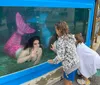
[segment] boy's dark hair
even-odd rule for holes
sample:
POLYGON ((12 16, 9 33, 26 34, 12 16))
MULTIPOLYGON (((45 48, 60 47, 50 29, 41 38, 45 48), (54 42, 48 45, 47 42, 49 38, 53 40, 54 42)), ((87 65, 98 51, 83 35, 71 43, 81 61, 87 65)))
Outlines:
POLYGON ((58 38, 57 34, 55 33, 50 39, 49 44, 49 48, 51 48, 51 44, 53 44, 58 38))
POLYGON ((75 34, 75 37, 78 43, 80 43, 84 42, 84 41, 83 37, 81 33, 77 33, 79 34, 75 34))

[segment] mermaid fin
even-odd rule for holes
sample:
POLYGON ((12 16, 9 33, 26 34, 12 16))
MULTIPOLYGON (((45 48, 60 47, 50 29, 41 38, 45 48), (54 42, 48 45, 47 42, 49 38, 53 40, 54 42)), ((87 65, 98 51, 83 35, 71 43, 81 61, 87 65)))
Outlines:
POLYGON ((34 33, 35 31, 36 30, 30 27, 29 26, 29 25, 25 23, 22 17, 19 13, 18 11, 16 14, 16 20, 17 28, 17 32, 22 35, 26 33, 29 34, 30 33, 34 33))
POLYGON ((4 51, 9 55, 12 57, 13 55, 15 58, 15 54, 18 49, 24 47, 21 45, 22 35, 24 35, 26 33, 32 33, 36 31, 30 27, 29 26, 29 25, 25 23, 21 15, 17 12, 16 17, 17 30, 18 31, 13 33, 13 34, 7 42, 4 47, 4 51))

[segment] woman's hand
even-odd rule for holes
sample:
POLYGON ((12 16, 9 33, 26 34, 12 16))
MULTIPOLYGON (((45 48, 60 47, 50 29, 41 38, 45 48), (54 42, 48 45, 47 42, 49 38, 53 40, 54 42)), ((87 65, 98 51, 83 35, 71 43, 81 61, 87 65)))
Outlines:
POLYGON ((51 59, 46 62, 53 64, 53 60, 51 59))
POLYGON ((37 51, 36 50, 32 50, 31 54, 30 55, 32 59, 35 55, 36 57, 37 51))

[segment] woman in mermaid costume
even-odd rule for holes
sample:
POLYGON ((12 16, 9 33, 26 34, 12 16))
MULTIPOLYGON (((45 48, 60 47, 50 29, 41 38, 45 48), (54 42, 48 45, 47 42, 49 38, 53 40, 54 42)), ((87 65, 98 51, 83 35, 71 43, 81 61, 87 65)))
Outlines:
MULTIPOLYGON (((41 55, 42 55, 42 51, 43 50, 39 49, 39 52, 37 52, 36 49, 34 51, 33 49, 34 53, 33 51, 34 55, 34 56, 29 56, 28 57, 29 53, 28 51, 25 51, 30 47, 26 47, 28 48, 26 49, 25 50, 23 45, 21 45, 22 36, 25 34, 28 34, 36 32, 35 31, 33 28, 29 27, 29 25, 25 23, 21 15, 17 12, 16 15, 16 19, 17 31, 13 33, 13 34, 7 42, 4 47, 4 49, 5 53, 6 53, 10 56, 14 58, 17 58, 17 63, 22 63, 28 60, 32 59, 34 62, 35 59, 33 58, 36 58, 36 51, 37 53, 39 53, 39 59, 37 59, 38 61, 37 60, 35 64, 37 64, 39 60, 41 55)), ((32 51, 30 53, 31 53, 31 55, 32 55, 32 51)))

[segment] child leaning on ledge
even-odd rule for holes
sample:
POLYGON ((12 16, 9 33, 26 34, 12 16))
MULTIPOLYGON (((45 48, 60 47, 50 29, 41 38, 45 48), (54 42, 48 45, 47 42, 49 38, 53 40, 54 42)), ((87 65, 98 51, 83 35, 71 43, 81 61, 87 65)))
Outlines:
POLYGON ((94 75, 97 71, 97 69, 100 69, 100 57, 97 52, 93 50, 84 44, 84 40, 81 33, 77 34, 76 33, 75 37, 77 41, 76 40, 77 47, 77 51, 80 61, 80 65, 79 72, 82 74, 83 78, 84 79, 77 79, 77 82, 80 84, 90 85, 90 82, 88 78, 94 75))
POLYGON ((56 34, 58 35, 58 39, 53 43, 55 44, 53 45, 51 45, 51 50, 55 51, 57 55, 53 60, 51 59, 47 61, 52 64, 57 64, 61 62, 63 67, 64 75, 64 81, 65 85, 72 85, 72 80, 73 82, 76 74, 76 71, 79 67, 79 58, 76 51, 76 47, 75 43, 76 43, 75 37, 71 34, 69 32, 68 26, 66 22, 64 21, 62 21, 55 24, 55 26, 56 34), (55 46, 53 46, 56 45, 56 49, 55 47, 54 49, 55 46))

